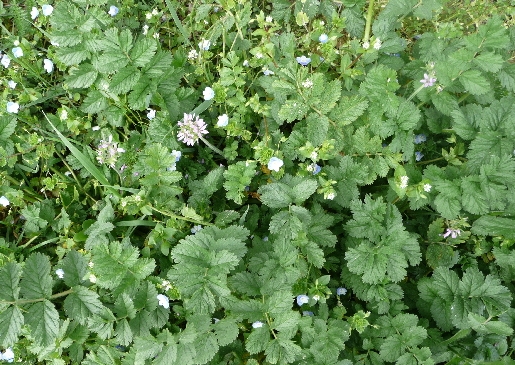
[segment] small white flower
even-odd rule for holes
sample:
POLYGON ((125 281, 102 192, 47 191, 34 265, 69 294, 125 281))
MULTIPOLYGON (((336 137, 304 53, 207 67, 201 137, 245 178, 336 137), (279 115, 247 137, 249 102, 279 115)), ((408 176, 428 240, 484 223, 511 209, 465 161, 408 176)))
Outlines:
POLYGON ((166 296, 162 294, 158 294, 157 296, 158 302, 159 305, 167 309, 169 308, 169 298, 166 296))
POLYGON ((263 74, 266 76, 272 75, 275 73, 272 71, 267 69, 263 71, 263 74))
POLYGON ((69 171, 67 171, 65 172, 64 173, 65 176, 70 176, 71 174, 71 172, 69 171))
POLYGON ((92 283, 96 283, 97 279, 95 275, 94 274, 90 274, 89 277, 89 281, 92 283))
POLYGON ((171 154, 174 158, 175 156, 175 162, 178 162, 180 159, 182 155, 182 151, 172 150, 171 154))
POLYGON ((92 127, 93 132, 94 131, 96 131, 100 130, 100 126, 96 126, 92 127))
POLYGON ((4 353, 1 353, 0 351, 0 360, 4 360, 10 363, 12 363, 14 360, 14 353, 12 349, 13 348, 7 348, 4 353))
POLYGON ((373 46, 374 49, 379 50, 381 48, 382 44, 380 40, 380 38, 376 38, 376 39, 373 46))
POLYGON ((54 63, 49 59, 44 59, 43 61, 44 65, 45 66, 43 66, 47 73, 51 73, 52 72, 54 67, 54 63))
POLYGON ((250 66, 249 65, 249 64, 248 60, 244 60, 243 62, 243 66, 246 67, 250 66))
POLYGON ((33 20, 38 17, 39 13, 39 11, 36 7, 32 7, 30 14, 31 15, 31 19, 33 20))
POLYGON ((192 49, 188 54, 188 59, 196 59, 198 56, 198 52, 194 49, 192 49))
POLYGON ((320 300, 320 296, 318 295, 314 295, 313 298, 315 301, 319 301, 320 300))
POLYGON ((0 205, 4 206, 2 207, 7 207, 10 203, 8 199, 4 196, 1 196, 0 199, 0 205))
POLYGON ((152 11, 152 15, 157 16, 159 13, 157 9, 155 7, 152 11))
POLYGON ((334 192, 331 192, 327 194, 326 199, 330 200, 334 200, 335 196, 336 196, 334 192))
POLYGON ((283 165, 283 160, 280 159, 276 157, 272 157, 269 161, 267 166, 269 170, 272 170, 278 172, 283 165))
POLYGON ((224 127, 228 125, 229 119, 227 115, 228 114, 225 114, 218 116, 218 119, 217 126, 222 127, 224 127))
POLYGON ((59 47, 59 43, 55 42, 56 41, 51 41, 51 44, 56 47, 59 47))
POLYGON ((148 20, 152 18, 152 13, 148 12, 146 14, 146 19, 148 19, 148 20))
POLYGON ((315 151, 313 151, 312 153, 311 151, 310 158, 313 160, 317 160, 318 158, 318 153, 315 151))
POLYGON ((61 279, 65 278, 64 277, 64 270, 62 269, 57 269, 55 272, 57 276, 61 279))
POLYGON ((198 45, 200 49, 206 51, 210 49, 211 44, 210 40, 208 40, 202 39, 202 40, 198 45))
POLYGON ((425 184, 423 187, 424 191, 429 192, 431 191, 432 186, 429 184, 425 184))
POLYGON ((192 227, 190 231, 191 231, 192 234, 195 234, 204 228, 200 225, 196 225, 192 227))
POLYGON ((10 63, 10 59, 8 55, 6 54, 4 54, 0 62, 5 68, 8 68, 10 63))
POLYGON ((166 280, 163 280, 161 285, 164 290, 166 291, 170 289, 172 288, 170 287, 172 287, 170 282, 166 280))
POLYGON ((21 47, 14 47, 12 50, 13 56, 16 58, 22 57, 23 55, 23 49, 22 51, 21 47))
POLYGON ((263 58, 263 54, 261 52, 257 52, 259 53, 256 53, 255 57, 258 59, 259 59, 263 58))
POLYGON ((265 19, 266 22, 271 23, 273 22, 273 17, 271 16, 267 16, 265 19))
POLYGON ((8 113, 18 113, 19 109, 19 104, 15 102, 7 102, 7 104, 6 109, 8 113))
POLYGON ((94 263, 90 261, 88 264, 88 267, 93 268, 94 267, 94 263))
POLYGON ((154 39, 159 39, 159 33, 154 33, 153 36, 154 39))
POLYGON ((308 79, 306 80, 302 83, 302 86, 305 88, 311 88, 313 86, 313 82, 310 80, 308 79))
POLYGON ((154 119, 156 115, 156 111, 153 109, 148 109, 147 117, 149 120, 153 120, 154 119))
POLYGON ((255 328, 260 328, 264 325, 261 321, 257 321, 253 323, 252 322, 252 327, 255 328))
POLYGON ((319 36, 319 42, 323 44, 327 43, 328 41, 328 35, 324 33, 319 36))
POLYGON ((363 49, 368 50, 370 46, 369 42, 364 42, 363 45, 363 49))
POLYGON ((20 45, 20 42, 17 40, 16 39, 13 43, 14 46, 16 47, 20 45))
POLYGON ((42 12, 44 16, 48 16, 52 14, 54 8, 50 5, 47 4, 42 6, 42 12))
POLYGON ((214 90, 210 87, 206 87, 203 92, 203 96, 206 101, 214 98, 215 94, 214 90))
POLYGON ((119 13, 119 9, 115 6, 114 5, 110 6, 110 8, 108 12, 109 15, 113 17, 117 15, 119 13))
POLYGON ((66 109, 62 109, 60 116, 60 120, 64 120, 63 121, 67 119, 68 117, 68 113, 66 109))
POLYGON ((11 89, 15 89, 17 84, 15 81, 11 80, 8 81, 8 85, 11 89))
POLYGON ((401 180, 400 188, 403 189, 405 189, 408 185, 409 177, 404 175, 405 176, 401 176, 400 180, 401 180))

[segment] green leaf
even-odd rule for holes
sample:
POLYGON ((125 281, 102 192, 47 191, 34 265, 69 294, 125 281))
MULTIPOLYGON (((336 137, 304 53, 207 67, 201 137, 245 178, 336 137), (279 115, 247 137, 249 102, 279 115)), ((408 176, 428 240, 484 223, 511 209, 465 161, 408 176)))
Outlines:
POLYGON ((4 116, 0 116, 0 141, 5 141, 14 133, 17 123, 17 119, 15 116, 11 115, 2 115, 4 116))
POLYGON ((247 337, 245 345, 246 350, 251 354, 256 354, 261 352, 265 350, 270 340, 270 331, 267 324, 262 326, 262 327, 253 329, 248 337, 247 337))
POLYGON ((97 113, 107 108, 109 105, 108 99, 98 90, 93 90, 88 93, 81 106, 81 110, 86 113, 92 114, 97 113))
POLYGON ((132 331, 128 322, 126 318, 123 318, 116 323, 115 334, 115 336, 119 344, 123 346, 127 346, 132 342, 133 338, 133 336, 132 331))
POLYGON ((493 52, 483 52, 474 58, 473 63, 480 67, 483 71, 496 73, 503 67, 504 61, 502 56, 493 52))
POLYGON ((346 96, 342 97, 338 105, 335 109, 331 111, 330 116, 331 119, 337 122, 340 127, 350 124, 359 118, 365 112, 368 107, 369 103, 365 98, 354 95, 350 97, 346 96))
POLYGON ((303 119, 309 110, 309 106, 304 102, 296 99, 286 100, 286 102, 282 104, 275 119, 281 124, 285 121, 290 123, 294 121, 303 119))
POLYGON ((329 126, 329 119, 324 115, 319 115, 315 113, 310 113, 306 119, 307 125, 307 133, 308 141, 315 147, 319 146, 326 140, 329 126))
POLYGON ((24 320, 23 314, 18 306, 11 306, 1 313, 0 314, 0 345, 5 348, 10 347, 16 344, 18 340, 24 320))
POLYGON ((66 78, 66 83, 69 87, 74 88, 89 88, 96 80, 98 75, 98 71, 92 65, 88 63, 83 63, 78 68, 74 68, 70 70, 70 74, 66 78))
POLYGON ((64 281, 69 287, 73 287, 82 283, 84 278, 88 271, 88 263, 85 257, 80 253, 76 251, 70 251, 65 257, 62 262, 62 266, 64 273, 64 281))
POLYGON ((285 339, 280 336, 276 337, 278 338, 272 340, 267 344, 265 352, 266 358, 268 362, 272 364, 281 363, 291 363, 297 360, 300 356, 303 350, 290 339, 285 339))
POLYGON ((83 44, 79 44, 71 47, 58 47, 55 52, 56 55, 59 60, 60 61, 67 66, 71 66, 80 64, 83 61, 91 57, 91 53, 87 50, 83 44))
POLYGON ((86 324, 88 317, 96 315, 102 311, 103 306, 99 299, 98 293, 89 290, 85 287, 81 286, 72 287, 73 292, 67 296, 64 302, 64 308, 67 314, 71 319, 76 320, 81 324, 86 324))
POLYGON ((471 213, 480 215, 485 214, 489 212, 489 207, 487 203, 485 194, 481 190, 480 181, 479 177, 468 176, 463 179, 461 184, 462 192, 463 192, 462 199, 462 204, 464 209, 471 213))
POLYGON ((145 110, 149 106, 151 98, 157 87, 155 82, 152 82, 149 78, 142 74, 138 81, 129 95, 128 99, 129 105, 132 109, 139 110, 145 110))
POLYGON ((257 161, 240 161, 235 164, 229 165, 227 170, 223 174, 226 181, 224 182, 223 186, 227 192, 226 196, 238 204, 241 204, 245 195, 244 196, 245 187, 250 185, 252 179, 255 175, 257 165, 257 161))
POLYGON ((21 275, 21 269, 19 264, 15 262, 10 262, 0 268, 0 300, 5 301, 17 301, 20 289, 19 287, 19 283, 21 275))
POLYGON ((127 94, 135 86, 141 75, 140 71, 133 67, 125 67, 117 72, 113 77, 109 85, 109 90, 116 95, 123 94, 127 94))
POLYGON ((59 315, 53 303, 46 299, 43 301, 32 304, 25 315, 25 322, 31 329, 31 336, 33 336, 36 343, 42 346, 49 346, 54 342, 58 334, 59 328, 59 315))
POLYGON ((149 63, 156 52, 157 47, 157 43, 155 40, 145 37, 140 37, 136 42, 133 48, 129 54, 131 60, 133 65, 137 67, 143 67, 149 63))
POLYGON ((272 184, 262 185, 259 187, 258 192, 260 195, 260 199, 264 204, 273 209, 284 208, 288 206, 293 203, 293 198, 291 193, 292 189, 287 185, 281 182, 273 183, 272 184))
POLYGON ((459 77, 460 82, 462 83, 466 91, 474 95, 482 95, 491 91, 490 85, 488 81, 482 76, 480 71, 473 69, 475 70, 469 70, 462 73, 459 77))
POLYGON ((508 239, 515 239, 515 233, 513 229, 515 226, 515 220, 507 218, 491 216, 483 216, 478 219, 472 224, 471 232, 478 235, 489 236, 502 236, 508 239))
POLYGON ((52 278, 50 274, 50 262, 48 257, 40 253, 35 253, 30 255, 28 259, 26 260, 23 272, 23 276, 20 285, 22 294, 25 299, 38 299, 51 297, 52 292, 52 278))
POLYGON ((432 94, 431 99, 436 109, 445 115, 450 116, 458 109, 459 109, 459 105, 457 100, 455 96, 451 94, 446 91, 442 91, 438 93, 432 94))

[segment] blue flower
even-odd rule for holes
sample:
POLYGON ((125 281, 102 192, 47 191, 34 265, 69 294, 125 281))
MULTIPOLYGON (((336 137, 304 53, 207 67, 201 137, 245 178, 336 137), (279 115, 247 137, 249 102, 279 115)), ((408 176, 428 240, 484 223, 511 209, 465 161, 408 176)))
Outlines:
POLYGON ((342 287, 337 288, 337 292, 336 290, 337 295, 345 295, 347 293, 347 289, 342 287))
POLYGON ((327 43, 328 41, 328 35, 324 33, 319 36, 319 42, 323 44, 327 43))
POLYGON ((119 13, 119 9, 116 6, 112 5, 107 13, 113 17, 117 15, 119 13))
POLYGON ((426 141, 427 139, 426 135, 424 134, 419 134, 414 136, 414 143, 416 144, 420 144, 426 141))
POLYGON ((296 299, 298 305, 301 306, 309 302, 309 297, 306 295, 298 295, 296 299))
POLYGON ((306 66, 311 62, 311 58, 305 57, 304 55, 300 57, 295 58, 300 65, 304 66, 306 66))
POLYGON ((15 58, 18 58, 23 56, 23 49, 22 51, 21 47, 14 47, 12 50, 12 52, 15 58))
POLYGON ((54 9, 53 6, 46 4, 42 6, 42 12, 44 16, 50 16, 52 13, 54 9))
POLYGON ((282 160, 276 157, 272 157, 269 161, 267 166, 269 170, 272 170, 278 172, 283 165, 284 164, 282 160))
POLYGON ((415 152, 416 160, 416 161, 420 161, 424 156, 424 154, 419 151, 417 151, 415 152))

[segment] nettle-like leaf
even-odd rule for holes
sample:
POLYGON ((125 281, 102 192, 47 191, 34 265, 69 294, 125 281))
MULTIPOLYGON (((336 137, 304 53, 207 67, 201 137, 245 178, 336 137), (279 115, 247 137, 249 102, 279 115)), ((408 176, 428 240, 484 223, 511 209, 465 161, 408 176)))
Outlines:
POLYGON ((302 337, 301 340, 303 348, 309 348, 309 362, 315 364, 336 364, 341 351, 345 348, 345 342, 349 339, 351 331, 350 325, 342 320, 338 319, 330 319, 326 322, 325 320, 318 318, 314 318, 313 323, 306 321, 301 326, 302 337))
POLYGON ((228 169, 223 173, 225 180, 223 186, 227 193, 226 194, 227 198, 232 200, 239 204, 241 204, 245 196, 244 192, 246 186, 250 185, 252 179, 255 175, 257 165, 256 161, 240 161, 235 164, 229 165, 228 169))
POLYGON ((187 309, 195 313, 204 314, 210 314, 214 312, 221 297, 227 296, 231 293, 227 285, 227 274, 236 267, 246 251, 245 241, 249 233, 245 228, 238 226, 231 226, 224 229, 213 227, 207 227, 196 233, 185 238, 173 249, 171 254, 176 264, 168 273, 168 277, 172 280, 180 291, 187 309))
POLYGON ((82 286, 77 286, 72 288, 73 292, 67 296, 64 302, 64 308, 69 318, 76 320, 81 324, 85 324, 90 316, 98 314, 103 309, 103 305, 98 298, 98 294, 82 286))
POLYGON ((263 203, 271 208, 284 208, 294 203, 298 205, 302 204, 306 200, 315 192, 318 186, 317 182, 313 179, 298 177, 293 177, 289 175, 285 175, 279 182, 260 186, 258 192, 261 196, 260 199, 263 203))

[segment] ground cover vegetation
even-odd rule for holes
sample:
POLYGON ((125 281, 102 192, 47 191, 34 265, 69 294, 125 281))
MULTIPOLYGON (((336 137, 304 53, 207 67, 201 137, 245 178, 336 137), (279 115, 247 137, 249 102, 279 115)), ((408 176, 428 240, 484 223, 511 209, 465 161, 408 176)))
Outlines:
POLYGON ((348 365, 353 364, 513 364, 515 250, 515 37, 513 1, 392 0, 212 1, 14 0, 0 3, 0 85, 0 361, 33 364, 248 364, 348 365))

